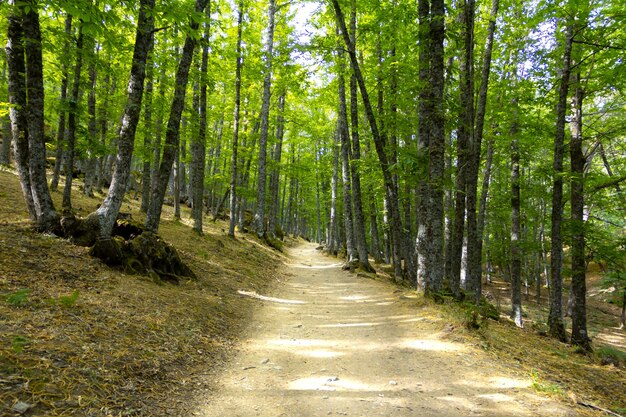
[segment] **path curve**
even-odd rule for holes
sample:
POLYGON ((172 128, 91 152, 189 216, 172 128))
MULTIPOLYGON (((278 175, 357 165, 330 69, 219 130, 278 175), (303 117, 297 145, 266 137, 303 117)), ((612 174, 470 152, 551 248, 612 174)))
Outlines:
POLYGON ((440 319, 423 317, 410 293, 386 283, 360 277, 342 270, 337 260, 320 254, 312 244, 305 244, 289 250, 290 262, 283 271, 288 278, 270 294, 242 293, 252 302, 261 304, 242 339, 242 345, 233 359, 215 378, 216 392, 207 397, 194 415, 210 417, 222 417, 416 416, 574 416, 573 410, 538 395, 530 387, 530 381, 510 372, 477 348, 452 341, 441 327, 440 319))

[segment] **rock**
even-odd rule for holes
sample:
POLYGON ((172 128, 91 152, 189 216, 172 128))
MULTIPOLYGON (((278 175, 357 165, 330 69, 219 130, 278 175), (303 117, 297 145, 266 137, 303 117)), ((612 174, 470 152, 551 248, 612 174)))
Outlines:
POLYGON ((270 359, 268 358, 266 358, 262 360, 261 361, 260 363, 264 365, 265 364, 269 363, 270 359))
POLYGON ((12 410, 13 411, 19 414, 23 414, 27 412, 29 410, 34 407, 32 404, 25 403, 25 402, 20 401, 13 405, 12 410))
POLYGON ((390 380, 389 383, 389 385, 395 386, 398 385, 397 381, 393 380, 390 380))

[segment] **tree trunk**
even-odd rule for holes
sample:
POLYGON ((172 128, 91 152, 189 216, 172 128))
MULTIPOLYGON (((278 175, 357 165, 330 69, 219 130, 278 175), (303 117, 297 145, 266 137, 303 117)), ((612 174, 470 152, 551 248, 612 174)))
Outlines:
POLYGON ((31 220, 36 222, 37 218, 29 170, 29 138, 27 114, 26 89, 24 75, 26 71, 24 51, 24 30, 22 24, 22 11, 13 1, 8 20, 8 41, 6 49, 8 68, 8 78, 9 106, 12 136, 12 144, 14 152, 15 162, 24 198, 31 220))
MULTIPOLYGON (((152 232, 157 232, 161 215, 163 202, 167 186, 172 169, 173 163, 176 156, 176 151, 179 147, 180 129, 180 122, 185 99, 189 72, 197 39, 191 35, 187 35, 176 74, 175 81, 175 89, 170 110, 170 114, 166 130, 165 141, 161 163, 159 168, 157 186, 151 189, 150 205, 145 222, 145 226, 152 232)), ((195 10, 198 14, 203 12, 207 4, 208 0, 196 0, 195 10)), ((199 26, 198 22, 192 19, 190 23, 190 29, 192 32, 197 30, 199 26)))
POLYGON ((150 195, 151 175, 152 167, 151 160, 153 149, 152 136, 154 129, 152 118, 153 106, 154 74, 154 66, 152 48, 149 53, 147 62, 145 86, 144 115, 143 149, 142 158, 143 162, 142 167, 142 178, 141 205, 140 209, 142 213, 147 213, 149 207, 150 195))
POLYGON ((89 83, 90 90, 88 98, 88 113, 89 117, 88 126, 88 149, 86 150, 85 161, 84 194, 90 197, 94 197, 93 189, 95 180, 97 155, 96 156, 97 142, 96 100, 96 87, 97 75, 96 64, 97 52, 94 38, 90 38, 89 47, 89 52, 91 55, 91 62, 89 68, 89 83))
POLYGON ((354 231, 352 203, 352 194, 350 168, 350 157, 351 149, 347 118, 347 108, 345 86, 345 66, 343 48, 339 45, 337 50, 338 60, 338 103, 339 107, 338 114, 338 123, 340 135, 341 147, 341 156, 343 195, 344 221, 344 228, 346 239, 346 264, 349 264, 355 260, 354 231))
POLYGON ((238 142, 240 124, 241 90, 241 81, 242 83, 241 71, 243 62, 242 49, 242 32, 243 26, 244 4, 243 0, 239 1, 237 45, 236 48, 236 61, 235 92, 234 121, 234 128, 232 150, 230 192, 230 211, 229 236, 235 237, 236 211, 237 194, 236 189, 237 184, 238 142))
MULTIPOLYGON (((64 144, 65 134, 67 97, 68 79, 68 70, 67 60, 63 58, 62 67, 62 73, 59 110, 59 116, 56 141, 55 162, 50 187, 51 191, 57 191, 62 163, 64 156, 64 144)), ((70 41, 72 26, 72 16, 68 13, 65 20, 65 36, 66 36, 63 47, 63 51, 68 51, 70 47, 70 41)))
POLYGON ((433 105, 430 116, 429 151, 429 196, 427 208, 427 239, 429 243, 427 252, 428 266, 426 286, 425 290, 426 294, 440 292, 443 286, 443 280, 444 218, 443 206, 445 133, 444 102, 444 70, 445 6, 443 0, 432 0, 431 5, 430 36, 430 78, 431 98, 433 105))
MULTIPOLYGON (((210 33, 210 25, 206 24, 202 50, 202 59, 200 71, 200 84, 199 113, 200 117, 197 137, 192 141, 192 182, 193 186, 192 201, 192 216, 194 223, 193 229, 199 234, 203 234, 203 207, 206 145, 207 107, 208 58, 208 53, 210 33)), ((210 3, 207 7, 206 15, 210 18, 210 3)))
POLYGON ((110 240, 112 230, 121 206, 130 174, 135 134, 139 120, 143 94, 146 71, 146 64, 149 52, 152 47, 154 39, 153 31, 154 27, 154 19, 152 11, 156 0, 141 0, 135 40, 134 50, 128 87, 128 94, 118 140, 118 148, 115 169, 112 176, 112 181, 105 199, 96 212, 100 226, 100 241, 105 242, 110 240))
MULTIPOLYGON (((374 271, 369 262, 362 199, 360 175, 359 162, 361 157, 358 120, 358 111, 357 80, 353 70, 350 79, 350 105, 352 150, 350 160, 352 187, 353 219, 353 224, 354 242, 358 256, 359 265, 363 270, 371 272, 374 271)), ((356 0, 351 0, 351 20, 350 27, 352 43, 352 47, 355 48, 356 36, 356 0)))
POLYGON ((275 0, 269 0, 268 13, 268 19, 267 40, 265 60, 265 71, 263 87, 263 99, 261 113, 261 126, 259 142, 259 147, 257 183, 257 206, 254 218, 255 228, 258 237, 264 236, 265 232, 265 226, 266 186, 267 178, 266 171, 267 145, 269 126, 270 100, 272 72, 273 52, 273 45, 276 7, 275 0))
POLYGON ((269 184, 270 202, 268 218, 268 232, 274 236, 278 225, 279 205, 280 166, 282 155, 282 149, 285 123, 284 114, 286 91, 284 89, 278 99, 278 111, 276 125, 276 142, 274 145, 272 159, 274 164, 270 174, 269 184))
POLYGON ((571 67, 571 56, 573 40, 573 24, 568 22, 566 29, 564 50, 562 64, 558 101, 556 110, 557 116, 556 121, 553 168, 554 172, 552 195, 551 232, 551 250, 550 309, 548 321, 551 336, 563 341, 567 340, 563 321, 562 304, 562 255, 563 251, 561 231, 563 196, 563 166, 564 144, 567 100, 571 67))
POLYGON ((338 145, 340 141, 340 136, 339 127, 337 126, 334 137, 333 148, 333 170, 331 182, 331 197, 330 220, 328 244, 328 252, 333 255, 336 255, 338 247, 337 206, 338 177, 339 153, 338 145))
POLYGON ((572 106, 574 113, 570 123, 571 132, 570 149, 571 173, 571 212, 572 230, 571 257, 572 279, 571 283, 572 315, 572 331, 571 342, 585 351, 591 351, 591 341, 587 332, 586 307, 586 276, 584 202, 584 173, 586 161, 583 150, 582 114, 583 91, 580 82, 580 73, 577 69, 573 76, 573 82, 576 86, 575 93, 572 99, 572 106))
POLYGON ((511 141, 511 249, 511 303, 512 305, 511 316, 517 327, 523 327, 522 312, 521 287, 521 251, 520 246, 521 234, 520 197, 520 157, 518 141, 518 101, 516 97, 511 104, 514 110, 513 121, 510 129, 511 141))
POLYGON ((78 108, 80 97, 80 91, 83 51, 83 43, 84 39, 83 30, 83 23, 81 19, 78 30, 78 36, 76 42, 76 60, 74 68, 74 76, 68 111, 68 124, 66 137, 67 145, 65 152, 65 181, 62 204, 63 210, 71 210, 71 198, 75 160, 75 151, 76 133, 78 122, 78 108))
MULTIPOLYGON (((401 254, 401 224, 398 203, 397 191, 393 181, 388 158, 385 151, 386 142, 387 142, 385 135, 379 130, 375 115, 373 111, 363 76, 360 69, 356 54, 351 46, 352 41, 346 28, 345 20, 339 4, 337 0, 332 0, 333 5, 344 41, 347 47, 354 72, 355 72, 366 114, 370 127, 384 180, 385 191, 389 206, 389 211, 391 223, 391 228, 392 254, 394 259, 399 261, 401 254)), ((394 262, 394 274, 398 280, 402 278, 401 262, 394 262)))
POLYGON ((58 229, 58 217, 49 190, 46 177, 46 155, 44 131, 44 95, 42 43, 38 11, 36 1, 30 1, 28 5, 28 12, 24 7, 23 23, 25 47, 26 70, 27 112, 30 184, 37 218, 37 228, 41 231, 52 231, 58 229))
POLYGON ((148 211, 151 197, 151 190, 158 187, 158 170, 159 170, 162 146, 161 144, 162 140, 164 110, 163 106, 165 102, 166 76, 165 66, 162 66, 159 78, 159 105, 155 122, 155 132, 153 146, 153 153, 151 162, 150 185, 150 197, 147 198, 148 202, 148 211))
MULTIPOLYGON (((430 89, 426 87, 428 85, 430 68, 429 28, 430 24, 430 13, 428 0, 418 0, 419 27, 418 34, 419 39, 418 74, 421 87, 418 98, 418 124, 417 147, 418 158, 424 167, 428 167, 428 152, 429 144, 431 103, 430 98, 430 89)), ((416 282, 417 290, 425 290, 428 268, 427 254, 428 250, 426 211, 429 199, 428 176, 428 168, 421 170, 418 180, 416 213, 417 217, 416 222, 417 226, 416 247, 416 267, 417 271, 416 282)))

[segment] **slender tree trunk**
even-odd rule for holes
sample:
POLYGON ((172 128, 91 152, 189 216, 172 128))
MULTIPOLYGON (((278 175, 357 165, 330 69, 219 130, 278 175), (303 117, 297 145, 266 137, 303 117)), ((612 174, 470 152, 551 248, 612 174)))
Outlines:
POLYGON ((572 99, 572 107, 575 113, 570 125, 571 131, 570 150, 571 172, 571 202, 572 240, 571 248, 572 278, 571 286, 572 312, 572 333, 571 342, 585 351, 591 351, 591 341, 587 332, 586 307, 586 276, 584 202, 584 175, 586 160, 583 150, 582 114, 583 91, 580 81, 580 73, 577 69, 573 76, 573 82, 576 86, 575 93, 572 99))
MULTIPOLYGON (((345 20, 342 12, 337 0, 332 0, 333 5, 344 41, 347 47, 354 72, 356 76, 365 110, 374 142, 384 180, 385 190, 386 195, 389 205, 389 211, 391 222, 391 226, 392 255, 395 260, 399 260, 401 255, 401 225, 397 192, 390 169, 389 160, 385 151, 386 142, 386 138, 379 129, 362 73, 354 49, 350 46, 352 42, 346 27, 345 20)), ((401 262, 394 262, 394 274, 397 280, 402 278, 401 262)))
MULTIPOLYGON (((62 66, 62 73, 59 109, 59 116, 56 141, 55 162, 50 187, 51 191, 57 191, 64 154, 64 143, 66 123, 67 90, 68 86, 68 70, 67 60, 63 59, 62 66)), ((72 26, 72 16, 68 13, 65 20, 65 36, 66 36, 63 47, 63 51, 68 51, 70 47, 70 41, 72 26)))
MULTIPOLYGON (((419 30, 418 74, 421 87, 418 98, 418 127, 417 146, 418 158, 427 168, 430 128, 430 113, 431 109, 430 88, 427 88, 430 70, 430 50, 429 46, 430 40, 429 34, 430 26, 430 6, 428 0, 418 0, 419 30)), ((427 256, 428 250, 426 210, 428 206, 429 195, 428 180, 428 168, 421 171, 418 181, 416 213, 417 213, 416 260, 417 275, 416 280, 418 289, 424 291, 426 286, 428 267, 427 256)))
POLYGON ((143 94, 146 71, 146 64, 149 52, 152 47, 154 39, 153 31, 154 27, 154 19, 152 11, 156 0, 141 0, 132 62, 129 82, 127 99, 118 140, 118 147, 115 168, 106 198, 96 212, 100 226, 100 238, 104 248, 109 245, 112 230, 121 206, 130 174, 135 134, 139 120, 143 94))
POLYGON ((236 189, 237 184, 238 142, 240 124, 241 90, 241 70, 243 62, 242 49, 242 32, 243 26, 244 4, 243 0, 239 1, 238 24, 238 28, 236 52, 236 61, 235 92, 234 127, 232 150, 231 175, 230 188, 230 211, 229 236, 235 237, 236 211, 237 194, 236 189))
POLYGON ((278 111, 276 125, 276 142, 274 145, 272 158, 274 164, 270 174, 269 184, 270 202, 268 218, 268 232, 273 235, 276 235, 278 225, 279 205, 279 192, 280 166, 282 155, 282 149, 285 123, 284 116, 285 101, 286 95, 286 90, 283 90, 278 99, 278 111))
POLYGON ((143 213, 147 213, 149 207, 151 178, 152 167, 151 160, 153 149, 152 136, 154 129, 152 118, 153 106, 154 74, 154 69, 153 54, 151 49, 148 58, 146 72, 144 108, 144 121, 143 150, 142 157, 143 161, 142 168, 142 188, 141 205, 140 209, 143 213))
POLYGON ((151 190, 158 187, 158 172, 160 164, 161 152, 162 145, 161 147, 163 128, 164 107, 165 99, 166 79, 165 65, 163 65, 159 76, 159 95, 157 113, 154 129, 155 131, 153 146, 153 152, 151 164, 150 183, 150 195, 147 199, 148 205, 148 211, 151 197, 151 190))
MULTIPOLYGON (((207 107, 208 58, 208 53, 210 33, 210 27, 208 23, 205 28, 202 51, 202 59, 200 71, 200 85, 199 112, 200 118, 197 138, 192 141, 192 182, 193 186, 192 203, 192 215, 194 222, 193 228, 198 234, 203 234, 203 209, 204 187, 206 145, 207 107)), ((206 15, 210 18, 210 2, 207 6, 206 15)))
MULTIPOLYGON (((111 78, 108 72, 107 73, 104 80, 105 90, 110 94, 105 94, 105 96, 99 112, 100 126, 99 130, 100 136, 100 144, 103 149, 106 145, 108 128, 108 111, 109 95, 113 95, 115 83, 111 83, 111 78)), ((106 154, 99 157, 97 168, 98 173, 97 176, 97 189, 101 190, 105 186, 106 178, 106 164, 107 156, 106 154)))
POLYGON ((512 303, 511 317, 518 327, 523 327, 522 312, 521 287, 521 251, 520 246, 521 234, 520 195, 520 157, 518 139, 518 102, 515 98, 512 106, 514 109, 513 121, 510 129, 511 141, 511 249, 511 305, 512 303))
POLYGON ((67 141, 67 146, 65 154, 65 182, 63 194, 62 206, 64 210, 71 210, 71 196, 73 180, 73 175, 75 163, 75 151, 76 133, 78 122, 78 106, 80 98, 80 91, 82 64, 84 51, 83 44, 84 40, 83 29, 83 22, 81 21, 78 28, 78 35, 76 43, 76 60, 74 68, 74 76, 68 112, 68 125, 66 137, 67 141))
MULTIPOLYGON (((176 151, 179 147, 180 131, 180 122, 185 99, 189 72, 191 66, 194 50, 197 43, 197 39, 191 35, 187 35, 181 56, 175 79, 175 89, 170 112, 165 138, 165 143, 161 162, 158 174, 158 182, 157 187, 151 189, 151 193, 150 206, 147 215, 145 224, 148 230, 155 232, 158 231, 164 197, 171 172, 174 160, 176 156, 176 151)), ((195 9, 196 13, 202 13, 206 6, 209 0, 196 0, 195 9)), ((200 24, 192 19, 190 23, 190 27, 191 31, 196 31, 200 24)))
MULTIPOLYGON (((369 262, 362 199, 360 175, 359 162, 361 157, 358 120, 358 113, 357 80, 353 70, 350 79, 350 101, 351 129, 352 149, 350 161, 352 193, 353 212, 354 242, 358 256, 359 267, 366 271, 372 272, 374 271, 369 262)), ((356 0, 351 0, 351 5, 350 34, 352 41, 352 48, 355 48, 356 36, 356 0)))
POLYGON ((27 100, 24 74, 26 73, 24 50, 24 30, 22 24, 22 12, 13 0, 8 20, 8 42, 6 48, 8 71, 9 110, 10 114, 13 147, 16 166, 24 198, 31 220, 36 222, 37 218, 29 170, 30 153, 29 148, 29 138, 27 114, 27 100))
POLYGON ((557 107, 556 111, 557 115, 555 133, 553 166, 554 174, 552 194, 551 233, 551 250, 550 309, 548 321, 551 336, 563 341, 567 341, 563 320, 562 303, 562 256, 563 252, 561 231, 563 196, 563 165, 566 112, 569 83, 571 72, 571 56, 573 41, 573 25, 568 22, 566 29, 565 40, 557 107))
POLYGON ((352 200, 352 193, 350 169, 350 158, 351 150, 349 133, 348 129, 346 96, 345 87, 345 65, 343 48, 339 45, 337 50, 338 62, 338 103, 339 107, 338 114, 338 128, 340 133, 341 149, 341 162, 342 170, 344 221, 344 227, 346 239, 346 264, 353 262, 356 258, 354 239, 354 230, 352 200))
POLYGON ((97 157, 95 149, 97 149, 97 131, 96 108, 96 88, 97 74, 96 65, 97 51, 94 38, 90 38, 89 47, 89 52, 91 56, 91 61, 89 67, 89 83, 90 90, 88 98, 88 113, 89 117, 88 126, 88 149, 86 150, 85 161, 84 194, 90 197, 94 196, 93 190, 96 172, 96 163, 97 157))
MULTIPOLYGON (((2 117, 1 121, 2 125, 2 145, 0 148, 0 165, 9 165, 11 160, 10 151, 10 142, 11 132, 10 119, 8 115, 2 117)), ((7 60, 4 58, 3 63, 2 74, 0 80, 4 85, 8 84, 7 65, 7 60)), ((3 100, 6 99, 8 103, 8 97, 2 97, 3 100)))
POLYGON ((273 49, 276 5, 274 0, 269 0, 268 13, 268 21, 267 40, 265 60, 265 72, 263 88, 263 100, 261 114, 261 126, 259 142, 259 146, 257 186, 257 206, 254 218, 255 228, 258 237, 264 236, 265 232, 265 221, 266 189, 267 177, 266 172, 267 146, 269 126, 270 100, 272 73, 273 49))
POLYGON ((337 199, 338 183, 339 147, 340 137, 339 126, 335 130, 334 140, 332 150, 333 148, 333 170, 331 182, 331 200, 329 233, 328 252, 333 255, 337 254, 338 241, 337 212, 337 199))

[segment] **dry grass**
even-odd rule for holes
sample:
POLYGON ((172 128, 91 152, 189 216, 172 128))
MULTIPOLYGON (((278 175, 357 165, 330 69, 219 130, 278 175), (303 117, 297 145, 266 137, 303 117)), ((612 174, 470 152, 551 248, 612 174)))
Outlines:
MULTIPOLYGON (((251 315, 250 306, 236 292, 240 289, 260 290, 277 282, 277 269, 281 259, 280 254, 260 244, 250 235, 230 240, 223 231, 224 224, 208 225, 204 236, 195 235, 186 223, 171 220, 171 209, 165 211, 160 232, 168 242, 172 243, 200 279, 176 286, 156 284, 147 277, 127 275, 109 268, 87 255, 87 250, 55 237, 37 234, 30 229, 17 179, 11 172, 0 172, 0 415, 11 415, 11 409, 18 401, 33 405, 30 416, 83 416, 184 415, 191 404, 187 397, 210 366, 222 362, 228 350, 234 346, 237 333, 251 315)), ((76 188, 73 203, 82 216, 94 209, 100 200, 83 197, 76 188)), ((127 200, 122 208, 140 220, 137 200, 127 200)), ((62 195, 56 193, 52 196, 58 201, 62 195)))

